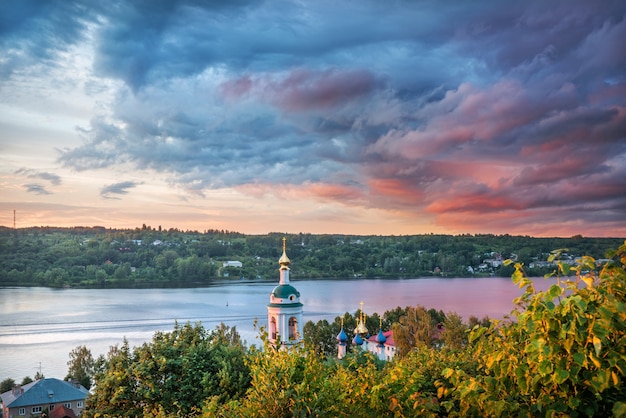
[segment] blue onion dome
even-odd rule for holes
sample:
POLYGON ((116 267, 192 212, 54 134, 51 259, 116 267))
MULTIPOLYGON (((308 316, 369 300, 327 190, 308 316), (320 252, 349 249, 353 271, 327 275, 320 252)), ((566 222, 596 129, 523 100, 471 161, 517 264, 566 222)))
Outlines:
POLYGON ((363 344, 363 340, 360 334, 357 333, 355 337, 353 338, 352 343, 354 345, 360 346, 363 344))
POLYGON ((343 328, 342 326, 340 333, 336 337, 339 342, 344 343, 348 340, 348 337, 343 328))
POLYGON ((381 328, 376 338, 377 342, 384 344, 386 341, 387 340, 381 328))

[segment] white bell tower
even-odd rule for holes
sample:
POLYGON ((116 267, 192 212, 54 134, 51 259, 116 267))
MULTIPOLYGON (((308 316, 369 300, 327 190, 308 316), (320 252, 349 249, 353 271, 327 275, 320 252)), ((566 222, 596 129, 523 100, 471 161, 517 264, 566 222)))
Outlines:
POLYGON ((300 292, 289 283, 289 267, 290 261, 286 254, 286 238, 283 237, 283 253, 279 260, 280 268, 280 278, 279 285, 274 288, 270 295, 270 302, 268 305, 268 337, 271 344, 276 347, 282 347, 294 345, 300 342, 302 337, 302 325, 303 305, 300 301, 300 292))

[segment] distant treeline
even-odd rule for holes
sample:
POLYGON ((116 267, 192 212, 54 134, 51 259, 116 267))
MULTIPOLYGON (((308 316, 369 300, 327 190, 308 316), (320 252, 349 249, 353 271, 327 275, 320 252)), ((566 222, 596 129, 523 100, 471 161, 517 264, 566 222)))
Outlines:
POLYGON ((573 260, 576 256, 587 255, 600 259, 610 250, 622 245, 625 238, 589 238, 578 235, 568 238, 541 238, 505 235, 439 235, 433 234, 398 236, 319 235, 304 233, 294 234, 272 233, 264 235, 248 235, 225 230, 185 231, 144 226, 133 229, 113 229, 102 227, 39 227, 16 229, 0 227, 0 286, 90 287, 155 287, 204 286, 224 279, 273 280, 277 278, 277 261, 282 251, 282 236, 287 238, 288 255, 292 262, 291 278, 385 278, 439 276, 450 277, 495 276, 506 277, 512 275, 513 267, 503 265, 502 261, 509 258, 524 263, 528 275, 542 275, 555 269, 546 260, 552 250, 566 249, 560 257, 573 260), (241 261, 242 267, 225 265, 227 261, 241 261))

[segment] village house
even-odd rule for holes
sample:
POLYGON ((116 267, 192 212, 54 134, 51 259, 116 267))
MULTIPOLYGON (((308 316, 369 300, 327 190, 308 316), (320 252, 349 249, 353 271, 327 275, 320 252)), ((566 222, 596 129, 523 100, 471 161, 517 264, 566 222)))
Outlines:
POLYGON ((50 417, 55 416, 74 418, 80 416, 84 408, 88 390, 77 382, 71 381, 65 381, 53 378, 45 378, 30 383, 23 386, 17 385, 11 390, 1 394, 3 418, 13 418, 39 416, 47 409, 50 417), (60 409, 61 414, 53 413, 56 408, 60 409))

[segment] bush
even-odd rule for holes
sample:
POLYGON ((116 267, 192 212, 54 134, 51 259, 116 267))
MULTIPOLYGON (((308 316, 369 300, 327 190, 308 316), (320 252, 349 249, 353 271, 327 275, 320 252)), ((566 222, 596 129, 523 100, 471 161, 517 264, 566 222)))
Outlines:
POLYGON ((626 373, 626 309, 625 305, 626 285, 626 242, 596 276, 596 261, 590 257, 582 257, 574 268, 559 262, 557 271, 550 279, 556 281, 546 292, 535 292, 532 281, 525 277, 522 264, 516 264, 513 279, 525 292, 518 300, 520 309, 514 313, 515 321, 491 325, 490 329, 476 326, 470 335, 470 341, 475 343, 473 355, 478 363, 478 371, 474 376, 458 369, 447 368, 442 375, 451 381, 449 388, 442 384, 442 392, 452 392, 456 402, 447 402, 446 407, 451 416, 485 415, 506 416, 551 416, 558 415, 609 416, 626 416, 626 391, 624 384, 626 373), (575 273, 574 279, 565 278, 571 271, 575 273))

